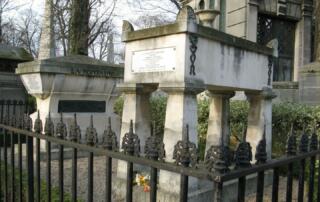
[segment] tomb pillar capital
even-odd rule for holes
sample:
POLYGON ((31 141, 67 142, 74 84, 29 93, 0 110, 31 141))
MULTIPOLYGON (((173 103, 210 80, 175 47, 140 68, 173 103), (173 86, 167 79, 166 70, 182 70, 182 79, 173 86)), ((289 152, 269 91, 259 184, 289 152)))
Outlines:
POLYGON ((157 85, 147 85, 132 83, 122 83, 117 85, 117 88, 120 92, 128 94, 149 94, 153 92, 157 89, 157 85))
POLYGON ((263 88, 263 90, 259 93, 258 94, 256 93, 245 92, 246 95, 249 101, 253 99, 260 99, 267 100, 271 100, 277 97, 277 96, 274 91, 270 88, 266 87, 267 88, 263 88))
POLYGON ((180 94, 191 94, 195 95, 200 93, 204 91, 205 89, 205 85, 204 87, 203 83, 165 83, 160 83, 159 85, 159 89, 169 94, 175 93, 180 94))
POLYGON ((215 91, 209 90, 206 92, 207 96, 208 96, 212 98, 219 98, 228 99, 232 98, 235 94, 235 92, 233 91, 226 91, 220 92, 222 91, 215 91))

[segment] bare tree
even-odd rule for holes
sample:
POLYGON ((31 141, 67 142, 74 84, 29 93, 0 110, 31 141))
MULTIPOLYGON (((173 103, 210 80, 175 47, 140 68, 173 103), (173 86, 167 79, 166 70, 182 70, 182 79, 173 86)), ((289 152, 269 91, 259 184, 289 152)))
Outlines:
POLYGON ((22 6, 21 4, 19 5, 17 5, 13 4, 11 0, 0 0, 0 43, 3 43, 3 28, 4 18, 3 20, 4 14, 8 12, 16 9, 22 6))
POLYGON ((12 46, 23 47, 35 57, 38 57, 41 29, 39 19, 31 8, 23 11, 19 20, 10 18, 5 20, 7 21, 0 27, 3 31, 2 38, 2 43, 7 44, 12 46))
POLYGON ((150 12, 154 13, 156 11, 159 13, 166 14, 170 14, 175 16, 177 13, 181 8, 180 2, 177 0, 165 0, 160 3, 156 0, 127 0, 128 4, 132 6, 133 7, 138 8, 143 12, 150 12))
POLYGON ((138 17, 138 18, 133 21, 133 24, 140 29, 143 29, 152 27, 159 26, 167 24, 171 22, 171 20, 167 18, 164 18, 163 15, 159 14, 155 15, 151 15, 147 14, 148 15, 138 17))
POLYGON ((39 47, 41 31, 41 27, 39 19, 36 17, 32 9, 31 8, 26 10, 25 11, 21 18, 21 22, 18 23, 18 27, 17 28, 20 42, 20 46, 24 47, 28 51, 35 57, 37 57, 39 52, 39 47))
MULTIPOLYGON (((92 46, 97 47, 97 43, 105 43, 107 40, 106 35, 113 30, 109 28, 112 24, 113 27, 112 20, 112 15, 116 6, 117 0, 112 0, 106 7, 106 1, 102 0, 90 0, 87 8, 90 15, 89 22, 89 32, 88 39, 87 43, 90 48, 90 52, 92 55, 92 46), (102 42, 102 39, 106 40, 102 42), (96 42, 97 39, 100 42, 96 42)), ((67 55, 69 51, 70 47, 70 40, 71 16, 72 0, 55 0, 54 7, 56 19, 56 34, 58 45, 61 45, 63 53, 63 55, 67 55)))

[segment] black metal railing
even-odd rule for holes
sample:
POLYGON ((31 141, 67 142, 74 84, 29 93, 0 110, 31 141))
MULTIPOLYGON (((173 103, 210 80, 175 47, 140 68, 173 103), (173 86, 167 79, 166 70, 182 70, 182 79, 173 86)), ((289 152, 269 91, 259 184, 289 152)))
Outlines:
MULTIPOLYGON (((0 133, 4 143, 0 149, 0 162, 4 170, 4 179, 0 179, 0 191, 3 201, 23 201, 22 164, 22 144, 26 144, 27 201, 40 201, 41 183, 40 145, 45 141, 46 147, 46 167, 47 201, 51 201, 52 192, 51 169, 51 144, 58 144, 58 172, 59 200, 64 201, 64 147, 72 148, 72 163, 71 174, 72 178, 71 189, 71 195, 72 201, 77 201, 77 160, 79 150, 88 152, 87 201, 95 201, 93 189, 93 168, 95 155, 106 156, 105 175, 105 201, 112 202, 112 160, 115 159, 127 162, 126 201, 132 202, 133 198, 133 165, 137 164, 150 167, 150 201, 157 202, 158 176, 160 170, 170 171, 181 175, 180 188, 180 201, 188 201, 188 185, 189 177, 212 181, 213 196, 212 201, 223 201, 223 191, 225 183, 232 180, 238 180, 238 202, 245 201, 247 176, 257 174, 257 182, 256 201, 263 201, 265 174, 268 170, 273 170, 272 199, 275 202, 279 200, 279 182, 280 168, 287 167, 287 184, 286 201, 291 201, 294 175, 293 171, 294 165, 299 166, 298 202, 304 200, 305 185, 307 164, 308 162, 309 180, 307 197, 310 202, 315 200, 314 195, 320 201, 319 187, 315 190, 316 185, 315 180, 316 168, 320 171, 320 166, 316 167, 316 162, 320 154, 316 132, 309 136, 305 132, 301 136, 297 147, 297 136, 291 131, 288 141, 286 155, 278 159, 267 160, 266 139, 265 134, 257 146, 254 163, 250 144, 246 140, 246 134, 237 147, 233 158, 230 158, 229 145, 224 145, 222 141, 221 145, 213 146, 207 151, 204 162, 199 162, 197 146, 189 141, 188 126, 187 126, 182 140, 177 143, 174 149, 174 156, 175 163, 164 162, 165 155, 164 144, 153 129, 145 144, 145 155, 140 154, 140 142, 138 134, 134 134, 132 121, 129 130, 122 140, 121 151, 119 151, 117 136, 112 130, 110 119, 108 126, 103 135, 102 141, 98 143, 97 138, 97 132, 94 126, 92 116, 90 124, 86 131, 85 142, 81 143, 81 132, 75 115, 74 120, 67 131, 67 126, 64 122, 62 113, 59 122, 54 126, 49 113, 43 129, 39 115, 32 128, 32 120, 25 112, 23 102, 0 101, 1 118, 0 133), (17 169, 15 163, 15 145, 18 145, 17 169), (8 149, 10 149, 10 162, 8 162, 8 149), (7 178, 10 169, 11 181, 7 178), (26 142, 21 141, 25 136, 26 142), (19 189, 15 189, 17 183, 19 189), (18 141, 13 140, 17 137, 18 141)), ((318 186, 320 175, 318 175, 318 186)))

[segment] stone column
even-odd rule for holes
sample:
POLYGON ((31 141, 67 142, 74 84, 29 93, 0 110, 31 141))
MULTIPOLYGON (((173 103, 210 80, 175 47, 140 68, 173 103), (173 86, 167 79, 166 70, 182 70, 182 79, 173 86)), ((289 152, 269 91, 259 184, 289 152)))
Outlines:
POLYGON ((256 1, 258 0, 250 0, 248 3, 247 10, 248 8, 247 15, 247 20, 246 18, 247 23, 246 30, 246 39, 251 41, 256 42, 257 40, 257 34, 258 16, 258 11, 259 3, 256 1))
POLYGON ((315 25, 316 23, 315 29, 316 27, 315 33, 314 50, 314 59, 318 61, 320 61, 320 3, 319 1, 315 1, 314 3, 315 9, 315 13, 314 11, 315 17, 315 25))
POLYGON ((294 81, 298 81, 299 77, 299 70, 305 65, 311 62, 312 56, 312 17, 313 9, 312 0, 304 0, 302 4, 302 16, 301 20, 297 23, 295 37, 295 43, 294 64, 294 72, 293 79, 294 81))
MULTIPOLYGON (((131 119, 133 121, 134 131, 140 138, 141 149, 141 153, 144 153, 144 147, 145 141, 150 135, 151 130, 150 127, 151 123, 150 102, 150 97, 152 92, 156 90, 156 87, 145 86, 137 84, 130 84, 124 83, 117 86, 119 90, 124 93, 124 103, 123 108, 122 121, 119 145, 121 147, 122 143, 122 139, 125 134, 129 132, 130 123, 131 119)), ((125 179, 126 175, 127 168, 126 167, 127 163, 119 160, 118 165, 118 177, 125 179)))
POLYGON ((55 53, 54 24, 53 0, 46 0, 45 3, 45 8, 44 15, 42 23, 42 32, 40 42, 39 55, 38 59, 40 60, 55 57, 55 53))
MULTIPOLYGON (((160 84, 159 88, 168 94, 168 98, 167 103, 165 124, 164 135, 163 141, 165 145, 166 157, 166 162, 174 162, 173 158, 174 148, 178 141, 182 140, 182 136, 187 124, 189 125, 189 140, 197 145, 197 124, 198 120, 197 113, 197 93, 203 92, 203 87, 182 83, 184 84, 160 84)), ((162 191, 172 194, 179 194, 180 188, 180 175, 173 173, 165 171, 160 171, 159 188, 162 191)), ((189 185, 192 189, 196 184, 194 179, 190 179, 189 185)), ((158 199, 161 201, 168 201, 164 198, 158 199)))
POLYGON ((210 100, 208 126, 207 136, 206 143, 206 151, 212 146, 216 145, 220 145, 221 136, 223 139, 224 145, 229 145, 230 123, 229 119, 230 113, 230 98, 231 98, 236 94, 233 92, 209 92, 210 100))
POLYGON ((251 145, 254 158, 256 152, 256 148, 260 140, 262 139, 264 131, 264 126, 266 129, 266 135, 267 149, 268 159, 272 158, 271 157, 272 147, 272 99, 276 97, 271 88, 266 88, 259 94, 254 94, 246 93, 250 106, 248 118, 247 140, 251 145))

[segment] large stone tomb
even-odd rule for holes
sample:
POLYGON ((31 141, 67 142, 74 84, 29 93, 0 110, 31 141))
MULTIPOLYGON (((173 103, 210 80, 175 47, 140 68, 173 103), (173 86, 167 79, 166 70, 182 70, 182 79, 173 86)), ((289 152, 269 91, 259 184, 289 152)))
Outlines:
MULTIPOLYGON (((175 23, 158 27, 135 31, 129 22, 124 22, 122 40, 126 43, 124 83, 117 86, 125 94, 121 133, 121 139, 129 129, 130 120, 133 120, 135 133, 139 135, 143 151, 145 140, 150 134, 150 106, 148 101, 152 92, 158 88, 168 94, 165 123, 163 138, 165 146, 167 162, 173 162, 174 145, 181 139, 186 125, 189 125, 190 141, 197 143, 197 94, 206 90, 210 96, 211 102, 210 106, 209 125, 207 137, 207 147, 220 144, 222 139, 227 146, 229 142, 229 99, 233 96, 235 91, 244 91, 249 99, 250 105, 247 133, 247 140, 255 150, 258 143, 262 138, 264 129, 266 127, 267 150, 269 158, 271 157, 271 114, 273 93, 272 92, 272 61, 274 54, 273 49, 223 33, 211 28, 198 24, 193 10, 187 6, 182 9, 178 15, 175 23)), ((176 201, 180 190, 180 177, 176 174, 160 170, 159 183, 159 191, 158 201, 176 201)), ((200 193, 201 183, 194 179, 190 179, 189 190, 193 193, 200 193)), ((126 165, 123 161, 118 164, 118 176, 124 179, 126 172, 126 165)))

